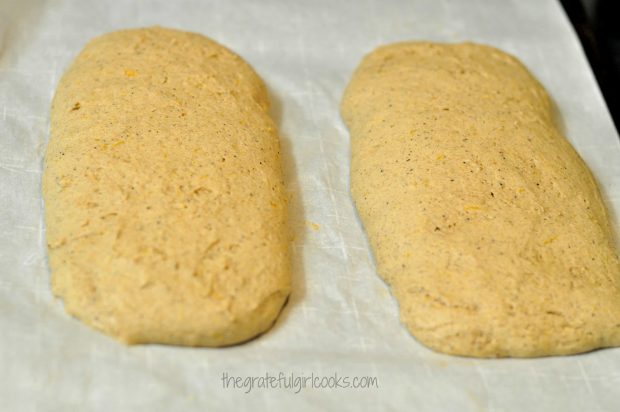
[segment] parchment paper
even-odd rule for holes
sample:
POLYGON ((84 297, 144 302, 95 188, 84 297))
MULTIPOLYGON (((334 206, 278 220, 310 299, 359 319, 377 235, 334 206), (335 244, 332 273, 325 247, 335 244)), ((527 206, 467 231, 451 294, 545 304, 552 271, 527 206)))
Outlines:
POLYGON ((417 343, 399 323, 396 304, 376 272, 372 255, 348 193, 349 137, 337 111, 343 89, 362 56, 380 44, 403 40, 476 41, 494 45, 518 56, 541 81, 556 101, 568 137, 593 170, 616 217, 620 214, 620 142, 580 44, 556 0, 458 1, 230 1, 166 0, 132 1, 0 0, 0 411, 60 411, 75 410, 132 411, 280 410, 555 411, 620 411, 620 349, 603 350, 578 356, 523 360, 476 360, 436 354, 417 343), (50 291, 40 190, 42 160, 48 135, 50 101, 61 73, 91 37, 117 29, 155 24, 199 32, 225 44, 249 61, 268 84, 282 137, 287 186, 291 194, 292 224, 295 233, 293 294, 273 330, 246 344, 224 349, 202 349, 159 346, 125 346, 67 316, 50 291), (288 376, 376 376, 378 389, 296 389, 224 388, 222 377, 278 376, 280 372, 288 376))

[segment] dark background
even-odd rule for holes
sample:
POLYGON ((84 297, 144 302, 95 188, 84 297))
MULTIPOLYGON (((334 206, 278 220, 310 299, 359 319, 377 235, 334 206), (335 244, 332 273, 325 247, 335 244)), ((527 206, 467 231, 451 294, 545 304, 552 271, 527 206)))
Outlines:
POLYGON ((618 131, 620 123, 620 0, 560 0, 579 37, 606 101, 618 131))

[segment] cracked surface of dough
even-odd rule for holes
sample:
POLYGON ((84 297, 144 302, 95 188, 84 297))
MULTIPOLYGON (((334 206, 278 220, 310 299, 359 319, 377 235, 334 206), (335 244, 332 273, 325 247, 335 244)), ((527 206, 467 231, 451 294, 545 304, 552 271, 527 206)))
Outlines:
POLYGON ((64 300, 66 310, 88 324, 126 342, 218 346, 243 342, 268 329, 277 317, 290 291, 290 264, 286 206, 277 131, 268 113, 269 104, 265 86, 252 68, 233 52, 201 35, 161 28, 118 31, 96 38, 88 44, 61 79, 52 106, 51 132, 43 180, 48 244, 53 292, 64 300))
POLYGON ((620 345, 620 268, 609 220, 599 190, 588 168, 553 122, 551 101, 543 88, 516 58, 491 47, 467 43, 456 45, 425 43, 399 43, 379 48, 365 58, 353 76, 343 99, 341 111, 350 131, 352 148, 351 191, 376 258, 379 271, 399 303, 401 320, 418 340, 437 351, 475 357, 524 357, 569 354, 620 345))

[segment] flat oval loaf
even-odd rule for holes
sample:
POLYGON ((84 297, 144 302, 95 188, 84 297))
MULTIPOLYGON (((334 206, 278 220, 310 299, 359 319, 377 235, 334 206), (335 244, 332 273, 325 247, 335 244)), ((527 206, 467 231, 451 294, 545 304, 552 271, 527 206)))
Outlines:
POLYGON ((590 171, 553 122, 551 101, 543 88, 517 59, 494 48, 472 44, 402 43, 379 48, 365 58, 353 77, 342 102, 342 113, 352 135, 351 191, 377 260, 379 273, 391 287, 400 307, 401 320, 415 337, 431 348, 446 353, 480 357, 565 355, 620 344, 620 267, 605 207, 590 171))
POLYGON ((90 325, 129 343, 154 343, 217 346, 243 342, 270 328, 288 296, 290 287, 290 263, 286 205, 277 132, 268 112, 268 97, 263 82, 246 62, 226 48, 200 35, 159 28, 112 32, 90 42, 63 76, 53 101, 50 138, 43 181, 49 253, 54 294, 64 299, 66 310, 90 325))

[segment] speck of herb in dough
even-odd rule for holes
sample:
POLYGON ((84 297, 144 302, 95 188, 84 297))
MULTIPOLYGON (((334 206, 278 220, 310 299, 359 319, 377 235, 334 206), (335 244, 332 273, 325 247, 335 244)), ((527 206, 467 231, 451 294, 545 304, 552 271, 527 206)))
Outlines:
POLYGON ((440 231, 441 230, 437 225, 434 230, 435 231, 440 231))
POLYGON ((71 111, 76 111, 80 109, 81 107, 80 103, 78 102, 76 102, 71 109, 71 111))

